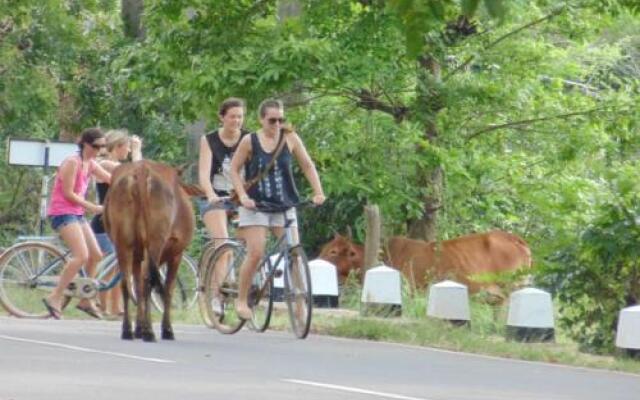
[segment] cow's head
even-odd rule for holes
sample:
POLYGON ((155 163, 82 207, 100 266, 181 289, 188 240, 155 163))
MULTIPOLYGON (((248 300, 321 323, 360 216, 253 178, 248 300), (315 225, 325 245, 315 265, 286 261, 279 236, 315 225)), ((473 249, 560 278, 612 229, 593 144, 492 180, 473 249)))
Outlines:
POLYGON ((344 236, 336 233, 333 239, 322 247, 319 258, 330 262, 336 266, 339 275, 342 280, 347 277, 352 269, 360 276, 364 263, 364 251, 363 246, 354 243, 350 236, 344 236))

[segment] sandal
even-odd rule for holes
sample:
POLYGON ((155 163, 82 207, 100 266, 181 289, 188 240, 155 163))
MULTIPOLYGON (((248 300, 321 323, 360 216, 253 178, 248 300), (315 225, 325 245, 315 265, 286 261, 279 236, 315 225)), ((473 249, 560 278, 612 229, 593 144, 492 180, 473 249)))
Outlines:
POLYGON ((82 306, 79 304, 75 307, 79 310, 85 313, 94 318, 99 319, 103 319, 103 317, 99 310, 91 306, 82 306))
POLYGON ((50 304, 46 298, 43 298, 42 301, 44 304, 51 317, 57 320, 61 319, 62 315, 61 311, 50 304))

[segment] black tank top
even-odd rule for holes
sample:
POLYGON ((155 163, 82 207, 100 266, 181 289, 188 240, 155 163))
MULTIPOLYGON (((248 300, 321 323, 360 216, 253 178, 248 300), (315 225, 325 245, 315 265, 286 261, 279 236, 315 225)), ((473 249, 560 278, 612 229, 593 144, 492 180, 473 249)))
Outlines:
POLYGON ((214 190, 217 195, 228 195, 228 192, 232 187, 230 180, 225 173, 228 168, 230 168, 230 161, 234 154, 240 141, 249 132, 241 130, 240 136, 238 140, 233 146, 229 147, 221 140, 219 130, 216 130, 206 135, 206 139, 212 154, 212 158, 210 174, 210 181, 214 184, 215 182, 214 190), (219 180, 224 183, 219 184, 216 179, 221 179, 219 180), (219 178, 215 178, 217 174, 219 178), (223 174, 226 177, 222 178, 223 174))
MULTIPOLYGON (((98 214, 93 217, 91 221, 91 227, 94 232, 99 234, 101 233, 105 233, 104 225, 102 219, 102 214, 98 214)), ((109 187, 109 183, 98 182, 100 183, 96 183, 96 192, 97 190, 99 204, 103 204, 107 194, 109 187)))
MULTIPOLYGON (((292 166, 292 155, 285 141, 284 146, 278 157, 276 162, 266 176, 248 190, 248 195, 253 199, 259 202, 266 202, 275 205, 282 205, 282 211, 293 206, 299 202, 299 197, 293 177, 292 166)), ((273 152, 269 153, 265 152, 261 146, 258 137, 257 133, 251 133, 251 139, 252 153, 251 158, 245 166, 245 181, 249 181, 260 173, 268 165, 272 158, 273 152)))

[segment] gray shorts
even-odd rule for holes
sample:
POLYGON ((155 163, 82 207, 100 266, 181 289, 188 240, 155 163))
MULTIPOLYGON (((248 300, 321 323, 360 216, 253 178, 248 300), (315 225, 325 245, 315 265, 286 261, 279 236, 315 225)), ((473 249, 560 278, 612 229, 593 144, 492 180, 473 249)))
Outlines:
MULTIPOLYGON (((279 227, 284 227, 285 223, 284 213, 280 212, 274 213, 267 213, 250 209, 241 206, 238 208, 239 218, 239 227, 252 226, 279 227)), ((293 220, 289 227, 297 227, 297 216, 295 208, 291 208, 286 211, 286 217, 293 220)))

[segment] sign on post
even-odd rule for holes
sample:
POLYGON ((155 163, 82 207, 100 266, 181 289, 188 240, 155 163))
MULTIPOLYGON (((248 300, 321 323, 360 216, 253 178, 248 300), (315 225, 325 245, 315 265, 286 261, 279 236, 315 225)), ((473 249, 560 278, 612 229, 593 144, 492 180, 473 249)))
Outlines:
POLYGON ((9 154, 8 159, 9 165, 19 166, 54 167, 58 167, 64 159, 78 151, 78 147, 76 143, 60 142, 55 142, 33 139, 14 139, 10 138, 8 149, 9 154))
POLYGON ((58 167, 66 157, 74 154, 78 149, 77 143, 55 142, 33 139, 10 139, 8 147, 8 164, 14 166, 24 166, 43 167, 44 171, 41 191, 40 208, 39 234, 41 237, 44 233, 44 226, 46 219, 48 194, 49 178, 47 170, 48 167, 58 167))

